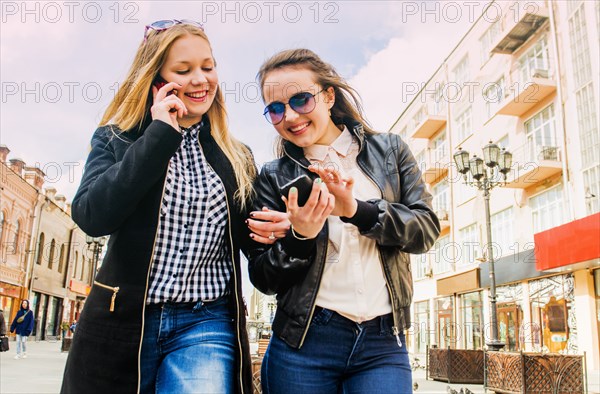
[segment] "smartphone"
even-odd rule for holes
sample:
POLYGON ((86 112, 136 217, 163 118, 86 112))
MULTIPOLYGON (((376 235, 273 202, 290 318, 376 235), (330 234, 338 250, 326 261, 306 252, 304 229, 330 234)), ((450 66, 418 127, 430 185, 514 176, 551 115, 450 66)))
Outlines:
POLYGON ((288 198, 289 192, 292 187, 296 187, 298 192, 298 206, 303 206, 307 201, 312 191, 313 183, 310 177, 306 175, 302 175, 280 187, 280 191, 281 195, 288 198))
MULTIPOLYGON (((160 76, 160 73, 155 79, 153 83, 153 84, 157 89, 161 89, 162 87, 168 83, 165 79, 160 76)), ((175 88, 167 93, 167 97, 168 96, 177 92, 176 91, 175 88)))

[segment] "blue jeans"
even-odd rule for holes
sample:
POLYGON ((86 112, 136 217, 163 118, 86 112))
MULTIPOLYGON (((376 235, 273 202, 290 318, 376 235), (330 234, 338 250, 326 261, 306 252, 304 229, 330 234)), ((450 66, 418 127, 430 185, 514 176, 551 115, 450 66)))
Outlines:
POLYGON ((261 379, 264 394, 325 394, 352 393, 369 394, 412 393, 412 377, 404 335, 400 334, 402 347, 398 346, 397 338, 392 334, 393 319, 391 314, 358 324, 330 310, 317 307, 303 345, 300 349, 294 349, 274 335, 271 340, 262 364, 261 379))
POLYGON ((232 315, 228 307, 227 297, 222 297, 216 301, 207 303, 168 303, 157 305, 147 305, 145 315, 144 334, 141 355, 141 393, 230 393, 234 392, 236 347, 235 328, 232 315))
POLYGON ((26 344, 28 337, 29 336, 25 336, 17 334, 16 337, 16 354, 19 356, 26 353, 26 344))

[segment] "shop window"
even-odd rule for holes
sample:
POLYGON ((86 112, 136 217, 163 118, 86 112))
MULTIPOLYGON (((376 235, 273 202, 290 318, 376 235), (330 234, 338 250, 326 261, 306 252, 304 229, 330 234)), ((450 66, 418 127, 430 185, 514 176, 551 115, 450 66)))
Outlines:
POLYGON ((576 342, 573 337, 576 332, 576 322, 573 311, 573 275, 559 275, 529 282, 532 320, 531 329, 531 340, 533 347, 536 351, 545 351, 555 353, 569 353, 577 351, 576 342))
POLYGON ((439 348, 456 348, 456 334, 454 316, 454 298, 451 296, 447 297, 439 298, 435 300, 437 325, 436 330, 436 341, 439 348))
POLYGON ((482 349, 484 344, 483 335, 482 304, 481 291, 469 293, 460 295, 462 316, 462 327, 463 345, 464 349, 482 349))
POLYGON ((521 323, 523 319, 523 314, 521 302, 523 298, 523 288, 521 284, 508 285, 497 287, 497 312, 498 336, 499 340, 505 343, 505 350, 515 351, 523 349, 523 343, 521 323))
POLYGON ((415 342, 414 353, 419 353, 423 354, 426 353, 426 349, 429 344, 429 301, 424 301, 414 303, 414 320, 412 332, 415 338, 415 342))

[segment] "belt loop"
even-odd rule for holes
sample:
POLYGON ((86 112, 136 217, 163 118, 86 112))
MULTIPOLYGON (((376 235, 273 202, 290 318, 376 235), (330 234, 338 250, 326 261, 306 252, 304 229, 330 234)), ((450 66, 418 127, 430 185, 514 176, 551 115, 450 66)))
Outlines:
POLYGON ((204 305, 203 301, 198 301, 195 305, 192 310, 192 313, 199 311, 202 307, 204 305))

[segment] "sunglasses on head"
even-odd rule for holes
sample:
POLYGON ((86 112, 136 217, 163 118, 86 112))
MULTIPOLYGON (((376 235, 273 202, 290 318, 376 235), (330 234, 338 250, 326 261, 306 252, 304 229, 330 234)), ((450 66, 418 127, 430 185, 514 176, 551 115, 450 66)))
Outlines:
POLYGON ((179 20, 174 19, 172 20, 162 20, 156 21, 150 24, 145 26, 144 39, 146 41, 149 31, 151 30, 159 32, 166 30, 178 24, 186 24, 194 26, 204 30, 203 24, 199 22, 185 19, 179 20))
POLYGON ((324 91, 325 88, 314 94, 307 92, 301 92, 294 95, 289 99, 287 103, 279 102, 279 101, 271 103, 265 107, 263 114, 267 120, 272 124, 275 125, 279 123, 283 120, 285 112, 285 106, 289 105, 291 109, 300 114, 307 114, 313 111, 316 105, 316 101, 315 96, 324 91))

